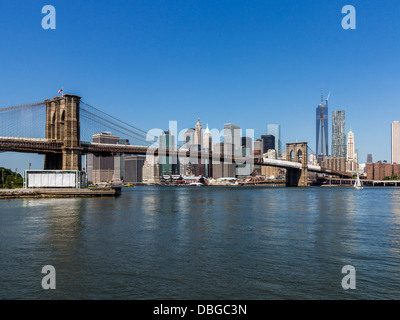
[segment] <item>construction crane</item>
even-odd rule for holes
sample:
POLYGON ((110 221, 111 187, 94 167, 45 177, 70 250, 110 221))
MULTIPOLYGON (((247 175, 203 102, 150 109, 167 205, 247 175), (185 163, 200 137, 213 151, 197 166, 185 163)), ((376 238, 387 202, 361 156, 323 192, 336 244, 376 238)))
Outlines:
POLYGON ((330 90, 326 99, 325 98, 326 104, 327 107, 328 102, 331 92, 330 90))

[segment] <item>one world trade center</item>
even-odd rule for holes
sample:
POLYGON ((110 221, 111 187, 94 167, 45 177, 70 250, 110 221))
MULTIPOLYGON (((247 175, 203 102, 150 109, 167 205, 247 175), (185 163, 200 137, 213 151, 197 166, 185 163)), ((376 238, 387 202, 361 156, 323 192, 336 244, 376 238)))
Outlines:
POLYGON ((323 160, 324 157, 329 155, 328 150, 329 150, 328 145, 328 101, 330 92, 324 104, 322 94, 321 97, 321 102, 316 109, 316 154, 318 161, 323 160))

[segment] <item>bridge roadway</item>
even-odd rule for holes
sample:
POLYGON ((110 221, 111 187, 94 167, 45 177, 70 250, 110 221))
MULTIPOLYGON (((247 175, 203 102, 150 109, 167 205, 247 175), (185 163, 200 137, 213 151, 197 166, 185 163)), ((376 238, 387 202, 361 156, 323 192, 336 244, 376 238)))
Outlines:
MULTIPOLYGON (((110 144, 106 144, 87 142, 81 142, 81 150, 83 154, 90 153, 103 156, 115 154, 148 155, 188 157, 196 157, 200 159, 218 160, 222 162, 253 163, 259 165, 302 170, 302 164, 296 162, 272 159, 264 158, 259 158, 239 156, 225 156, 222 151, 218 153, 183 150, 160 150, 156 148, 151 148, 144 146, 110 144)), ((53 153, 62 153, 65 148, 62 143, 50 141, 46 139, 11 137, 0 137, 0 152, 8 151, 13 152, 36 153, 40 154, 53 153)), ((312 172, 321 173, 343 177, 352 177, 351 173, 330 170, 319 166, 308 165, 308 171, 312 172)))

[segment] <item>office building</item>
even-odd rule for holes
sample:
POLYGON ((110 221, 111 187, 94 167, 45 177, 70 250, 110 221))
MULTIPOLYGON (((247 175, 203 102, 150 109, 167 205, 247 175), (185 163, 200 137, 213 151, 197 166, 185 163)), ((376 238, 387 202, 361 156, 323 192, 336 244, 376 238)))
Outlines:
POLYGON ((267 154, 268 150, 276 150, 275 137, 276 136, 270 135, 263 135, 261 136, 262 142, 262 152, 267 154))
POLYGON ((346 150, 347 152, 346 144, 345 121, 345 111, 333 111, 332 114, 332 154, 331 152, 332 157, 342 158, 346 158, 346 150))
MULTIPOLYGON (((279 168, 270 166, 261 166, 261 175, 262 175, 267 179, 275 179, 284 174, 284 169, 279 168)), ((278 154, 276 150, 274 149, 269 149, 268 152, 267 152, 263 154, 263 158, 273 159, 277 159, 278 154)))
POLYGON ((195 128, 188 128, 184 134, 184 146, 186 146, 193 145, 195 140, 194 135, 195 137, 195 128))
POLYGON ((398 164, 382 163, 381 161, 374 163, 367 163, 366 165, 367 179, 370 180, 383 180, 384 178, 391 177, 395 176, 400 177, 400 164, 398 164))
MULTIPOLYGON (((205 132, 204 130, 203 139, 203 151, 207 153, 212 152, 212 137, 210 129, 209 131, 208 123, 205 132)), ((204 169, 205 173, 205 177, 212 177, 212 166, 209 159, 205 159, 204 163, 205 165, 204 169)))
POLYGON ((323 103, 323 99, 321 95, 321 102, 316 109, 316 155, 319 163, 324 157, 329 155, 328 140, 328 110, 327 99, 325 104, 323 103))
MULTIPOLYGON (((90 181, 96 184, 98 183, 114 181, 119 181, 123 180, 124 164, 123 156, 119 155, 111 156, 97 156, 93 154, 88 154, 86 158, 86 169, 88 177, 88 181, 90 181)), ((120 144, 129 145, 129 141, 124 139, 122 141, 119 136, 112 135, 110 132, 101 132, 101 133, 93 135, 92 139, 94 143, 111 144, 120 144)))
MULTIPOLYGON (((235 163, 223 162, 221 160, 219 164, 215 160, 212 165, 212 178, 217 179, 225 177, 229 177, 231 178, 236 176, 236 165, 235 163)), ((232 150, 232 145, 228 145, 227 143, 217 143, 214 147, 215 152, 219 153, 218 152, 226 154, 226 150, 232 150)))
POLYGON ((267 135, 273 135, 275 138, 275 148, 277 151, 277 156, 278 158, 282 157, 282 148, 281 133, 281 129, 279 124, 268 124, 267 127, 267 135))
MULTIPOLYGON (((160 155, 159 158, 159 176, 174 175, 178 175, 179 173, 178 159, 176 156, 172 156, 160 155)), ((159 151, 171 150, 175 150, 175 144, 174 137, 170 131, 164 131, 162 135, 159 138, 159 151)))
POLYGON ((350 128, 349 134, 348 132, 347 149, 347 158, 346 156, 347 164, 347 171, 351 172, 355 172, 358 170, 357 166, 358 162, 355 146, 354 134, 350 128))
POLYGON ((142 156, 138 156, 134 155, 135 156, 125 156, 124 159, 124 182, 127 183, 138 183, 143 182, 143 169, 146 158, 146 157, 142 156))
POLYGON ((224 143, 228 145, 232 145, 233 147, 232 151, 235 150, 240 150, 241 148, 241 133, 240 126, 230 123, 226 123, 228 124, 224 124, 224 143))
MULTIPOLYGON (((237 164, 237 171, 236 173, 238 178, 244 178, 251 175, 253 168, 254 163, 253 162, 249 163, 244 162, 246 163, 243 163, 237 164)), ((244 157, 251 157, 251 156, 253 152, 253 142, 251 137, 242 137, 241 140, 241 147, 242 151, 241 155, 244 157)))
POLYGON ((147 155, 143 166, 142 173, 142 179, 144 183, 152 184, 153 183, 157 183, 160 181, 159 176, 160 169, 159 166, 159 157, 157 156, 151 155, 147 155))
POLYGON ((391 125, 391 161, 394 165, 394 163, 400 164, 400 122, 398 121, 394 121, 391 125))
POLYGON ((321 163, 321 167, 322 167, 325 169, 343 172, 346 172, 347 170, 347 165, 346 158, 342 157, 343 158, 331 157, 324 157, 324 159, 321 163))
POLYGON ((367 154, 367 163, 373 163, 373 158, 372 154, 367 154))
POLYGON ((200 122, 200 120, 199 118, 195 126, 194 140, 194 144, 197 145, 201 146, 200 147, 199 149, 201 150, 202 146, 202 126, 200 122))

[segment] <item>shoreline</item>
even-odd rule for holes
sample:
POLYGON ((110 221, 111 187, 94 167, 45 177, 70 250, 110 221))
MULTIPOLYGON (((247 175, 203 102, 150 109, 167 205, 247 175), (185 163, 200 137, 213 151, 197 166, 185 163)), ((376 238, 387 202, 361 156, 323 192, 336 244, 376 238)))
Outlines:
POLYGON ((121 194, 121 188, 116 188, 98 189, 67 189, 63 188, 36 189, 8 189, 0 190, 0 199, 32 198, 82 198, 105 197, 113 197, 117 196, 121 194))

